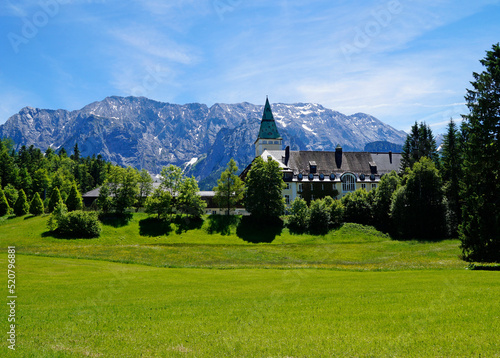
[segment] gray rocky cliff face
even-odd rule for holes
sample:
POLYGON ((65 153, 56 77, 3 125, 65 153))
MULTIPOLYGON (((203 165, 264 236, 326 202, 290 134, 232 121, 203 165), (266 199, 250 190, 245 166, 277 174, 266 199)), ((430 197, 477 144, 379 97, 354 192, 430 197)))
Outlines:
MULTIPOLYGON (((0 128, 0 137, 11 137, 18 148, 22 145, 33 145, 43 150, 49 147, 56 149, 63 147, 70 153, 77 142, 83 156, 100 154, 106 159, 121 165, 147 169, 153 173, 159 173, 164 165, 174 164, 184 168, 187 174, 195 176, 203 189, 211 189, 231 157, 235 158, 241 171, 250 163, 254 156, 254 142, 258 133, 263 106, 248 103, 230 104, 215 104, 209 108, 205 105, 196 103, 182 105, 159 102, 141 97, 108 97, 101 101, 92 103, 79 110, 74 111, 38 109, 27 107, 8 119, 0 128)), ((360 113, 348 116, 316 104, 297 103, 293 104, 272 104, 272 111, 285 145, 290 145, 293 150, 334 150, 338 143, 346 150, 363 150, 367 143, 381 141, 403 144, 406 133, 396 130, 369 115, 360 113)))

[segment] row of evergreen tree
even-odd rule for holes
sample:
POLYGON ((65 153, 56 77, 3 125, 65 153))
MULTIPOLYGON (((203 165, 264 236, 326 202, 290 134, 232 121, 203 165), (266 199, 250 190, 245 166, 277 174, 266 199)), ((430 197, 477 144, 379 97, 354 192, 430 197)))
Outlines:
POLYGON ((37 215, 47 211, 51 213, 59 199, 65 202, 70 210, 82 209, 83 205, 81 194, 102 184, 106 178, 113 165, 105 161, 101 156, 81 157, 78 145, 74 145, 74 153, 69 156, 63 147, 57 153, 50 147, 44 152, 32 145, 28 147, 22 146, 18 151, 14 150, 14 144, 12 140, 3 137, 0 142, 0 216, 12 212, 17 215, 24 215, 30 213, 37 215))

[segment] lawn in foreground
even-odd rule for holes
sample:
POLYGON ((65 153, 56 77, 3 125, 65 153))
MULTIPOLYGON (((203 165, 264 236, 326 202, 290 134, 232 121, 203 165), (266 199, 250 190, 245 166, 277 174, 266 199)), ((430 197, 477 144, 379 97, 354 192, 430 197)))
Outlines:
MULTIPOLYGON (((290 270, 236 269, 232 270, 174 269, 96 261, 19 255, 17 259, 18 283, 18 345, 15 354, 8 354, 5 341, 0 350, 0 356, 33 357, 352 357, 500 357, 500 307, 498 303, 500 284, 498 272, 458 270, 431 270, 364 272, 300 269, 290 270)), ((0 265, 6 266, 6 254, 0 258, 0 265)), ((2 321, 6 322, 6 310, 2 310, 2 321)))

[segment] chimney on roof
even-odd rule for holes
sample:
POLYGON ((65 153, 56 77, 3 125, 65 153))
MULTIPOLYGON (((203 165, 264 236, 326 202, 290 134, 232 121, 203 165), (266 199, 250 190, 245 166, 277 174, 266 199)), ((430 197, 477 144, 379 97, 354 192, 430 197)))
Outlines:
POLYGON ((285 150, 285 154, 284 165, 287 166, 288 166, 288 164, 290 157, 290 146, 286 146, 285 150))
POLYGON ((339 143, 339 145, 337 145, 335 152, 335 160, 337 168, 340 169, 342 164, 342 148, 339 143))
POLYGON ((392 153, 393 155, 392 151, 389 151, 389 156, 390 164, 392 164, 392 153))

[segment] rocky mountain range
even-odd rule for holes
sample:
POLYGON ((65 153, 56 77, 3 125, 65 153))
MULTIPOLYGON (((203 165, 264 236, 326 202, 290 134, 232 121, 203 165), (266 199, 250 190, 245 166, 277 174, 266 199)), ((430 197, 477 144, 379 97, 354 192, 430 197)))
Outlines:
MULTIPOLYGON (((114 96, 88 105, 76 111, 38 109, 26 107, 8 119, 6 123, 0 126, 0 137, 12 137, 18 149, 21 145, 33 145, 43 150, 49 147, 56 149, 64 147, 69 153, 77 142, 82 155, 101 154, 104 158, 120 165, 146 169, 153 173, 159 173, 164 165, 174 164, 184 168, 188 175, 194 175, 200 182, 201 188, 210 190, 231 157, 236 160, 241 171, 254 157, 254 143, 258 132, 264 106, 247 103, 231 104, 215 104, 211 107, 196 103, 180 105, 160 102, 141 97, 118 97, 114 96)), ((348 116, 316 104, 305 103, 287 104, 271 104, 275 120, 285 145, 290 145, 292 150, 333 150, 339 143, 346 151, 362 151, 367 143, 383 141, 402 145, 407 133, 395 129, 372 116, 360 113, 348 116)))

